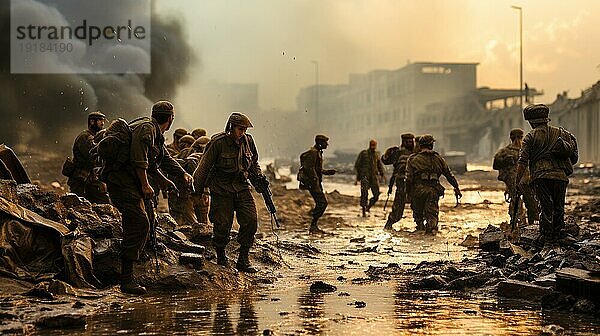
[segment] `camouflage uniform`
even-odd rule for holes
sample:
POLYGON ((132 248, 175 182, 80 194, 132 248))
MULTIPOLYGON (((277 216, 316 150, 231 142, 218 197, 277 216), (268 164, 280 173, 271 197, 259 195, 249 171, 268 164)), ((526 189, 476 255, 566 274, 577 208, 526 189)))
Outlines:
POLYGON ((436 231, 438 226, 438 221, 439 207, 438 200, 444 193, 444 187, 440 184, 439 177, 443 174, 448 181, 456 190, 459 188, 458 183, 444 159, 436 152, 430 149, 424 148, 424 143, 430 141, 433 145, 433 137, 429 136, 422 136, 420 140, 420 152, 412 155, 409 157, 406 168, 406 186, 407 192, 412 196, 411 205, 414 219, 418 229, 423 229, 425 220, 427 223, 426 230, 429 232, 436 231))
MULTIPOLYGON (((499 150, 494 157, 493 169, 498 170, 499 171, 498 180, 505 182, 506 189, 505 193, 511 197, 509 208, 509 215, 513 213, 512 209, 515 207, 515 201, 512 196, 515 192, 512 187, 512 181, 514 181, 516 177, 516 169, 520 148, 510 143, 509 145, 499 150)), ((528 171, 527 171, 517 185, 519 195, 523 195, 523 199, 527 212, 527 223, 532 224, 538 219, 539 212, 538 207, 538 203, 535 197, 533 189, 530 183, 530 177, 528 171)))
POLYGON ((75 140, 73 147, 73 160, 75 168, 74 172, 68 179, 67 183, 70 188, 70 192, 86 199, 93 203, 106 204, 112 203, 111 202, 107 192, 106 185, 98 179, 98 173, 97 171, 100 167, 100 163, 89 151, 96 145, 95 136, 98 134, 87 128, 79 134, 75 140))
POLYGON ((380 158, 380 155, 378 151, 368 149, 360 152, 355 163, 355 168, 357 175, 357 181, 360 181, 361 187, 360 205, 368 211, 378 200, 380 194, 378 176, 379 175, 383 176, 384 172, 384 168, 380 158), (367 201, 369 188, 374 196, 367 201))
POLYGON ((122 169, 110 170, 106 172, 108 191, 114 204, 122 214, 123 229, 122 258, 133 261, 138 260, 148 239, 150 226, 144 203, 144 198, 141 191, 141 186, 135 170, 137 168, 147 169, 149 175, 155 174, 158 168, 172 176, 182 176, 185 172, 177 162, 167 152, 164 143, 164 138, 155 119, 147 117, 134 120, 130 125, 132 133, 130 162, 122 169))
POLYGON ((404 147, 395 147, 392 147, 387 150, 382 157, 382 162, 387 165, 392 164, 394 168, 392 178, 396 187, 392 209, 392 211, 388 218, 386 225, 389 228, 393 224, 401 220, 403 215, 407 196, 405 185, 405 178, 406 166, 408 158, 414 152, 404 147))
MULTIPOLYGON (((241 262, 248 263, 248 252, 254 241, 257 228, 257 210, 251 191, 250 179, 255 187, 259 187, 255 180, 262 175, 258 161, 258 153, 252 135, 244 134, 239 141, 235 139, 233 133, 223 132, 213 136, 207 146, 199 165, 194 173, 194 181, 196 190, 203 190, 207 185, 210 189, 211 203, 209 214, 210 220, 213 224, 213 243, 217 250, 219 264, 226 265, 227 261, 223 252, 230 239, 230 234, 235 212, 240 228, 237 239, 240 246, 240 255, 237 267, 241 270, 239 266, 241 262)), ((230 117, 226 130, 231 130, 238 118, 244 118, 251 127, 249 120, 241 114, 234 112, 230 117)))
POLYGON ((541 210, 540 219, 540 230, 546 241, 554 241, 558 239, 564 226, 564 209, 566 190, 569 181, 568 177, 572 172, 572 165, 578 161, 578 152, 576 138, 570 133, 564 129, 548 125, 548 118, 549 108, 544 104, 529 105, 524 110, 524 116, 532 125, 533 129, 525 136, 518 161, 517 178, 523 174, 524 168, 528 165, 537 198, 540 203, 541 210), (559 138, 570 143, 572 147, 567 157, 560 157, 556 152, 556 145, 560 142, 559 138))

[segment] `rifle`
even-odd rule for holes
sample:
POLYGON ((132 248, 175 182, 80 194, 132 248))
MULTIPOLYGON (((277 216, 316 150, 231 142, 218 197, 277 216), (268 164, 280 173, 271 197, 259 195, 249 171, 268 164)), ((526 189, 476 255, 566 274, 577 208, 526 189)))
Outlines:
POLYGON ((514 232, 516 228, 517 222, 519 215, 520 206, 519 202, 520 200, 520 196, 518 188, 515 185, 515 189, 511 197, 513 201, 513 207, 510 211, 510 216, 511 216, 510 220, 511 232, 514 232))
POLYGON ((392 175, 389 182, 387 195, 383 210, 385 212, 389 199, 389 197, 393 190, 393 186, 395 181, 395 175, 392 175))
POLYGON ((262 195, 266 206, 269 212, 277 227, 280 228, 280 224, 276 214, 276 209, 272 197, 272 193, 265 175, 259 175, 256 179, 257 184, 261 190, 260 194, 262 195))
POLYGON ((158 203, 158 197, 154 196, 153 198, 147 199, 144 200, 144 204, 149 221, 150 225, 150 237, 153 250, 154 254, 155 264, 155 268, 156 274, 159 274, 158 252, 157 233, 157 226, 155 213, 155 209, 158 203))

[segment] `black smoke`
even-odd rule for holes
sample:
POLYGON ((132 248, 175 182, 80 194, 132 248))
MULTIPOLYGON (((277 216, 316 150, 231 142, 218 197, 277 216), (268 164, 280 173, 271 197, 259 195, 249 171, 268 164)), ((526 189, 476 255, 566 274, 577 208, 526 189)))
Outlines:
MULTIPOLYGON (((0 142, 21 150, 27 150, 33 148, 54 151, 61 151, 69 149, 76 134, 86 127, 86 117, 89 112, 101 109, 111 120, 120 117, 128 119, 141 115, 147 114, 153 101, 164 99, 173 99, 178 87, 187 81, 187 72, 190 66, 196 59, 191 47, 186 40, 185 31, 179 18, 167 17, 153 10, 151 21, 152 25, 151 36, 151 74, 96 75, 78 74, 52 75, 10 74, 10 0, 0 0, 0 142)), ((115 8, 115 16, 124 10, 122 8, 115 8)))

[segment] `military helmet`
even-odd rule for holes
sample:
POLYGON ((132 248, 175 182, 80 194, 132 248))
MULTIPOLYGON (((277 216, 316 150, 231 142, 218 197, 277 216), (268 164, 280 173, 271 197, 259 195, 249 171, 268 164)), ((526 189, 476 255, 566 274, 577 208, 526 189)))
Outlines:
POLYGON ((195 139, 190 135, 185 135, 181 137, 178 142, 180 146, 184 144, 186 144, 189 146, 190 146, 194 143, 195 139))
POLYGON ((522 138, 524 134, 524 132, 523 130, 519 128, 515 128, 510 131, 510 135, 509 135, 511 140, 513 140, 517 138, 522 138))
POLYGON ((164 100, 162 100, 154 103, 152 107, 152 115, 157 115, 162 114, 173 115, 174 111, 174 107, 172 103, 168 101, 164 100))
POLYGON ((102 113, 100 111, 96 111, 88 114, 88 120, 106 120, 106 116, 102 113))
POLYGON ((404 139, 411 139, 415 138, 415 135, 412 133, 403 133, 405 134, 401 134, 401 138, 404 139))
POLYGON ((419 137, 419 145, 422 146, 426 146, 433 145, 435 141, 434 137, 430 134, 426 134, 419 137))
POLYGON ((187 130, 183 128, 179 128, 174 131, 174 136, 180 138, 188 134, 187 130))
POLYGON ((253 126, 250 120, 247 116, 240 112, 232 112, 228 120, 228 125, 235 126, 239 126, 248 128, 253 127, 253 126))
POLYGON ((524 119, 532 123, 542 123, 550 121, 548 117, 549 113, 549 107, 544 104, 533 104, 524 108, 523 113, 524 119))
POLYGON ((204 148, 210 140, 210 138, 206 136, 202 136, 197 139, 196 139, 192 145, 192 147, 196 150, 198 150, 204 148))
POLYGON ((330 138, 325 135, 321 134, 315 136, 315 142, 327 142, 329 139, 330 138))
POLYGON ((198 139, 203 136, 206 136, 207 134, 206 130, 202 128, 197 128, 192 131, 191 134, 195 139, 198 139))

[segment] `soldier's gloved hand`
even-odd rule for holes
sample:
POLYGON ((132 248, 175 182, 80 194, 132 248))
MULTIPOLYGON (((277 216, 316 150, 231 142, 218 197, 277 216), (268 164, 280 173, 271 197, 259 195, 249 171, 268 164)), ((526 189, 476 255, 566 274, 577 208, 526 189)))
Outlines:
POLYGON ((179 191, 175 184, 171 180, 167 179, 166 179, 164 183, 165 183, 165 189, 169 194, 174 193, 178 196, 179 195, 179 191))
POLYGON ((256 192, 261 193, 261 194, 267 191, 268 185, 269 187, 269 182, 266 177, 265 175, 261 175, 257 177, 253 184, 255 188, 256 192))
POLYGON ((142 185, 142 192, 144 199, 153 199, 154 197, 154 189, 149 185, 151 184, 144 184, 146 185, 142 185))
POLYGON ((190 174, 184 172, 183 179, 186 185, 192 187, 194 179, 193 178, 190 174))
POLYGON ((359 182, 357 179, 354 183, 355 186, 358 185, 358 181, 359 182))
POLYGON ((457 197, 458 195, 458 198, 462 198, 462 194, 459 188, 454 188, 454 192, 457 197))

